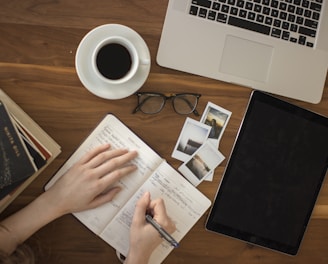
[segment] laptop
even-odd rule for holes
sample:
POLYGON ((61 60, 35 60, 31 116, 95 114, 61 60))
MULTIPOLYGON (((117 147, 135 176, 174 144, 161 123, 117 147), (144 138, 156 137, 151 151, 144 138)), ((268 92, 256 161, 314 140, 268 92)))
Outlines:
POLYGON ((157 62, 161 66, 240 85, 312 103, 319 103, 321 99, 328 68, 328 2, 321 0, 254 0, 250 1, 242 0, 169 0, 168 6, 157 55, 157 62))
POLYGON ((232 151, 206 223, 206 229, 218 233, 253 244, 290 255, 296 255, 298 251, 327 171, 328 165, 328 117, 323 116, 299 107, 262 92, 254 91, 252 95, 232 151))

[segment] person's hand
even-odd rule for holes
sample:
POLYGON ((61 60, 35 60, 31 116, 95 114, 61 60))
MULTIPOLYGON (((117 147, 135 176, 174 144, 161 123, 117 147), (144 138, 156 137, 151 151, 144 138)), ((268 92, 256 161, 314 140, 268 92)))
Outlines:
POLYGON ((96 207, 113 199, 120 189, 113 185, 119 180, 137 168, 129 162, 137 156, 137 151, 117 150, 111 150, 108 144, 96 148, 88 153, 61 177, 50 189, 43 193, 32 202, 21 210, 10 216, 1 222, 0 235, 0 248, 5 253, 9 255, 13 253, 17 246, 22 243, 34 233, 42 227, 64 214, 86 210, 96 207))
POLYGON ((151 200, 149 192, 146 192, 139 200, 137 203, 134 214, 130 231, 130 247, 129 252, 125 264, 138 263, 147 263, 150 256, 153 251, 163 240, 160 236, 159 232, 150 224, 146 221, 145 217, 146 213, 151 213, 155 221, 161 225, 164 229, 170 233, 174 232, 176 228, 174 224, 167 214, 164 202, 162 199, 151 200))
POLYGON ((113 187, 116 182, 136 169, 136 166, 129 163, 132 160, 137 156, 137 152, 122 149, 112 150, 108 144, 97 147, 86 154, 74 165, 45 193, 52 201, 54 207, 58 209, 61 214, 71 213, 85 210, 93 208, 112 200, 115 195, 120 191, 120 187, 113 187))

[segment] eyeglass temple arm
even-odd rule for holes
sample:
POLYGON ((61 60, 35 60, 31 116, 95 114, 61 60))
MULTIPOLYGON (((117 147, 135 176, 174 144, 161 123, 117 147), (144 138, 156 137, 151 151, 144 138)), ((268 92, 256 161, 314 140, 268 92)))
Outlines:
POLYGON ((199 116, 199 114, 197 110, 196 109, 193 111, 194 115, 199 116))

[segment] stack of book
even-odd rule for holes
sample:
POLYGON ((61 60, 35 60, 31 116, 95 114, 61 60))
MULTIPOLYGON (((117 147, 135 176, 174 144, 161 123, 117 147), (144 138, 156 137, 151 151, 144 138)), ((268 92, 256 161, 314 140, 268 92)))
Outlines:
POLYGON ((57 156, 61 151, 60 146, 36 123, 12 100, 0 88, 0 213, 30 184, 57 156))

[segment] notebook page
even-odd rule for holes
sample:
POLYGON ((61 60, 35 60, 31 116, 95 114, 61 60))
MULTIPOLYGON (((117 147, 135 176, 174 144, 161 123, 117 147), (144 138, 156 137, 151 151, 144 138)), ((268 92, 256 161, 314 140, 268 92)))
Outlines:
MULTIPOLYGON (((124 255, 127 255, 129 248, 129 232, 136 202, 145 192, 150 191, 152 200, 160 197, 164 199, 167 212, 176 225, 177 230, 172 235, 177 241, 181 240, 205 212, 211 204, 210 200, 206 197, 185 179, 167 163, 163 162, 152 175, 139 189, 105 229, 100 236, 112 246, 124 255)), ((161 263, 173 248, 168 242, 164 241, 153 253, 149 263, 161 263)))
POLYGON ((95 233, 99 234, 108 223, 126 202, 148 177, 155 168, 162 162, 162 158, 129 129, 119 120, 114 115, 107 115, 76 151, 67 161, 55 175, 46 187, 47 189, 87 152, 95 147, 106 143, 110 143, 112 148, 125 148, 138 151, 138 156, 132 163, 137 165, 138 169, 134 172, 121 179, 116 185, 121 187, 122 189, 115 197, 112 201, 99 207, 74 214, 79 220, 95 233))

